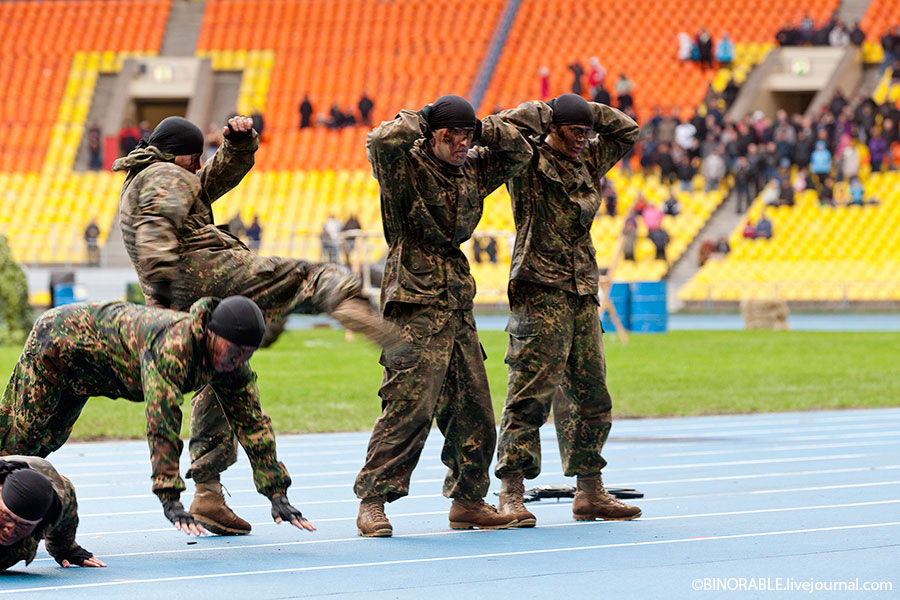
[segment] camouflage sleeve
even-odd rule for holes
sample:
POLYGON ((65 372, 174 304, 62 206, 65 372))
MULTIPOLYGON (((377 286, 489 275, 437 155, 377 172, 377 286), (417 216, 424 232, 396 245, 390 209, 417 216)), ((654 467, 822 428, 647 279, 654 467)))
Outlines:
POLYGON ((60 498, 61 510, 60 516, 44 534, 46 548, 49 554, 55 558, 59 556, 67 556, 70 552, 78 547, 76 540, 76 531, 79 522, 77 512, 77 502, 74 487, 66 477, 59 476, 63 483, 64 493, 60 498))
POLYGON ((372 166, 374 176, 379 182, 384 233, 389 244, 402 233, 411 208, 410 187, 407 154, 412 148, 415 142, 425 134, 427 127, 425 120, 418 112, 403 109, 394 120, 383 123, 368 134, 366 145, 367 158, 372 166))
POLYGON ((256 373, 246 363, 233 372, 219 377, 212 384, 224 412, 251 464, 255 486, 259 493, 271 498, 275 494, 285 494, 292 481, 284 464, 277 459, 275 436, 270 418, 262 411, 256 373))
POLYGON ((477 155, 477 166, 479 179, 480 195, 485 197, 525 167, 533 156, 533 148, 517 127, 495 114, 482 119, 483 129, 479 143, 481 147, 477 155))
POLYGON ((255 153, 259 146, 259 136, 254 130, 251 136, 237 143, 232 142, 226 138, 224 142, 198 173, 201 185, 203 202, 209 205, 235 187, 251 169, 255 162, 255 153))
POLYGON ((142 363, 142 378, 147 424, 147 436, 150 450, 152 471, 152 491, 163 501, 178 498, 186 485, 180 475, 179 460, 184 445, 180 437, 183 397, 177 386, 170 381, 178 378, 164 373, 157 361, 147 356, 142 363))
POLYGON ((598 135, 597 139, 591 141, 589 147, 590 159, 594 176, 601 177, 621 159, 635 144, 640 133, 640 128, 637 123, 622 111, 600 103, 590 102, 591 107, 594 111, 594 129, 598 135))
POLYGON ((177 276, 178 250, 178 231, 182 228, 187 214, 194 200, 196 192, 187 178, 182 177, 174 170, 161 170, 148 179, 141 189, 139 198, 140 214, 134 223, 135 233, 135 245, 137 249, 140 268, 150 283, 175 280, 177 276))
POLYGON ((536 137, 542 137, 548 133, 552 118, 552 110, 548 104, 538 100, 521 103, 517 108, 502 111, 498 115, 504 122, 512 124, 522 132, 527 138, 536 137))

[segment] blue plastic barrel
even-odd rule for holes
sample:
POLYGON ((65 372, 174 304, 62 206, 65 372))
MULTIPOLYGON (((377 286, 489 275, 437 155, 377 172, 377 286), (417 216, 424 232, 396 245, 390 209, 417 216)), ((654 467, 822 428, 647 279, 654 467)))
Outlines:
MULTIPOLYGON (((613 283, 610 292, 610 298, 616 310, 618 316, 623 326, 627 330, 629 327, 629 305, 630 289, 628 283, 613 283)), ((611 332, 615 332, 615 326, 607 310, 603 314, 602 324, 604 331, 611 332)))
POLYGON ((631 332, 659 333, 667 331, 667 319, 668 315, 667 306, 666 281, 654 281, 652 282, 636 282, 631 284, 630 295, 630 327, 631 332))
POLYGON ((71 283, 59 283, 54 285, 54 306, 59 306, 76 302, 75 293, 75 284, 71 283))

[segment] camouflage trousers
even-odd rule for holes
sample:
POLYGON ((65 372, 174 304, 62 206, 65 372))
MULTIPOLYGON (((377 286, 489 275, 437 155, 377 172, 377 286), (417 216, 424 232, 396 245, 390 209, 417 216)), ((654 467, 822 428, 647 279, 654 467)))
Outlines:
MULTIPOLYGON (((360 282, 347 268, 337 265, 317 265, 304 260, 276 257, 261 257, 244 248, 192 248, 188 246, 180 261, 181 277, 173 283, 174 308, 185 309, 203 296, 227 297, 233 295, 243 295, 252 299, 259 305, 267 321, 278 320, 297 308, 309 312, 331 312, 342 300, 359 295, 360 282)), ((207 386, 193 396, 189 447, 191 466, 186 475, 201 483, 215 478, 235 462, 237 457, 237 440, 211 387, 207 386)), ((143 281, 145 295, 151 290, 143 281)))
POLYGON ((72 429, 88 398, 67 391, 61 375, 53 368, 44 364, 29 342, 33 342, 33 332, 17 362, 0 402, 0 455, 20 454, 20 455, 45 457, 62 446, 71 434, 72 429))
POLYGON ((388 303, 384 317, 401 329, 408 343, 382 352, 381 363, 386 370, 378 393, 382 400, 382 414, 376 422, 368 447, 366 462, 356 480, 354 491, 359 498, 380 496, 391 502, 408 494, 410 480, 434 419, 445 439, 441 459, 448 468, 442 493, 450 498, 481 499, 487 494, 490 482, 489 468, 496 442, 495 423, 484 362, 486 357, 478 339, 474 318, 470 310, 446 310, 426 305, 388 303))
POLYGON ((509 367, 507 397, 501 420, 496 476, 501 477, 512 472, 522 472, 527 479, 535 478, 541 471, 541 454, 539 429, 547 420, 552 406, 564 473, 567 476, 597 474, 606 464, 601 454, 611 428, 611 399, 606 385, 605 363, 597 301, 594 296, 580 296, 558 289, 531 282, 512 280, 509 287, 511 313, 508 326, 509 342, 506 360, 509 367))
MULTIPOLYGON (((345 267, 338 265, 317 265, 304 260, 276 257, 261 257, 247 250, 236 248, 204 248, 194 249, 187 245, 179 262, 180 277, 172 283, 174 308, 184 310, 202 297, 209 296, 223 298, 233 295, 243 295, 255 301, 262 311, 267 322, 279 319, 296 309, 306 312, 330 312, 344 299, 360 295, 360 280, 345 267)), ((148 282, 141 281, 145 296, 149 298, 151 288, 148 282)))

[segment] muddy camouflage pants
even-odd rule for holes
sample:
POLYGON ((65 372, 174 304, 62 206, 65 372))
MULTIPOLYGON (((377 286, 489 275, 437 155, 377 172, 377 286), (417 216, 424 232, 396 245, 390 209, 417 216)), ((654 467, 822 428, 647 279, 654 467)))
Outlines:
POLYGON ((511 313, 508 326, 509 342, 506 360, 509 367, 507 397, 501 420, 496 476, 501 477, 512 472, 522 472, 526 478, 534 478, 541 472, 541 454, 539 429, 547 420, 552 406, 564 475, 569 476, 599 473, 606 463, 601 453, 610 431, 611 400, 605 383, 605 363, 597 301, 593 296, 579 296, 559 289, 530 282, 512 280, 509 289, 511 313))
POLYGON ((381 496, 390 502, 408 494, 411 475, 417 463, 434 419, 445 438, 441 458, 448 469, 443 488, 444 495, 451 498, 480 499, 486 495, 489 487, 489 468, 496 442, 495 422, 484 364, 485 355, 479 341, 472 312, 468 310, 444 310, 425 305, 389 303, 384 318, 400 327, 408 343, 384 352, 380 358, 385 370, 379 394, 382 400, 382 414, 376 422, 368 447, 366 462, 356 480, 354 491, 359 498, 381 496))
POLYGON ((59 383, 51 383, 57 378, 37 361, 33 354, 28 353, 26 348, 15 367, 0 402, 0 455, 17 454, 44 457, 61 447, 67 439, 88 398, 70 393, 59 383))

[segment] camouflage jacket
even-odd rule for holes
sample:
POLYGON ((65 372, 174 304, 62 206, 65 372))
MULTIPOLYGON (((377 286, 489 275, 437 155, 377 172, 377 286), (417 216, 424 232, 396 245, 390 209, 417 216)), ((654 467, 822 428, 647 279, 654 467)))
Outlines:
POLYGON ((435 157, 423 136, 427 126, 423 117, 411 110, 402 110, 394 120, 383 123, 369 134, 367 141, 367 156, 380 187, 381 209, 385 237, 389 247, 382 287, 382 305, 393 301, 436 305, 449 309, 470 309, 475 293, 475 285, 466 257, 458 246, 470 237, 482 215, 484 198, 524 166, 532 155, 532 150, 517 129, 493 115, 482 120, 483 130, 478 146, 469 151, 466 163, 459 167, 449 165, 435 157))
POLYGON ((179 471, 179 460, 183 447, 181 436, 183 393, 196 391, 209 384, 213 387, 229 422, 250 459, 257 491, 267 496, 285 492, 291 481, 286 469, 276 458, 275 438, 270 419, 261 409, 256 375, 247 363, 229 373, 216 373, 208 355, 205 338, 206 324, 218 300, 206 297, 192 305, 188 314, 120 302, 70 304, 47 311, 38 321, 24 352, 35 355, 42 365, 41 375, 71 393, 81 396, 103 396, 145 403, 148 439, 151 453, 153 490, 162 500, 176 498, 185 487, 179 471))
POLYGON ((60 503, 51 507, 53 513, 46 516, 31 535, 10 546, 0 546, 0 570, 5 570, 23 560, 28 564, 34 559, 39 542, 44 538, 47 551, 53 557, 64 557, 77 548, 76 533, 78 522, 76 497, 74 487, 68 479, 59 474, 49 462, 42 458, 21 456, 2 456, 3 460, 26 462, 33 469, 48 477, 60 503))
POLYGON ((128 170, 121 194, 119 211, 123 241, 143 285, 177 280, 180 255, 192 248, 246 247, 234 236, 214 225, 212 203, 237 185, 253 166, 255 152, 258 147, 258 136, 254 130, 252 136, 236 144, 226 140, 196 175, 174 164, 172 155, 161 152, 153 146, 135 150, 114 162, 113 171, 128 170))
POLYGON ((549 130, 552 112, 548 105, 539 101, 532 101, 500 114, 501 118, 519 128, 534 146, 534 155, 527 168, 521 171, 506 184, 511 195, 516 230, 516 240, 512 259, 510 279, 528 280, 582 295, 597 295, 599 274, 590 229, 602 199, 600 180, 633 146, 640 132, 638 125, 621 111, 602 104, 593 103, 596 136, 577 159, 570 159, 551 149, 544 139, 549 130))

